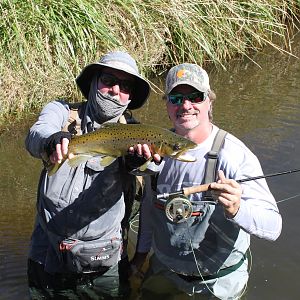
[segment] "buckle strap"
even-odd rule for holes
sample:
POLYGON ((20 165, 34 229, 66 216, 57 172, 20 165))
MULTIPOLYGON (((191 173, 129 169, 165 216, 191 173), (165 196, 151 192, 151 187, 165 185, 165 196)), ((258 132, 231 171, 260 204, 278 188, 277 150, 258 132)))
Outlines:
POLYGON ((216 274, 204 276, 192 276, 180 274, 177 273, 178 276, 188 282, 197 281, 205 281, 219 278, 227 275, 237 270, 244 262, 248 258, 249 254, 249 250, 248 248, 246 252, 238 263, 232 266, 219 270, 216 274))
POLYGON ((209 151, 207 157, 208 155, 208 159, 217 159, 218 157, 218 152, 216 151, 211 151, 213 150, 209 151))
MULTIPOLYGON (((207 154, 207 158, 203 183, 208 183, 212 182, 216 180, 216 176, 219 152, 222 147, 224 143, 225 137, 227 133, 227 132, 221 129, 219 129, 216 135, 211 149, 207 154)), ((208 191, 203 193, 203 195, 204 199, 210 201, 212 200, 211 191, 208 191)))

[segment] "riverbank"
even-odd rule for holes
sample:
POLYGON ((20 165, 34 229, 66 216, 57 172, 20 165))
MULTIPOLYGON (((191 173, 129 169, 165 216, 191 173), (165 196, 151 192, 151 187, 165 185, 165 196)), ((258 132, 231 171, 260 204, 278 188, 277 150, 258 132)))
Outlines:
POLYGON ((136 58, 143 73, 148 77, 160 75, 170 66, 185 61, 196 62, 205 66, 214 65, 225 68, 232 59, 247 56, 251 58, 252 54, 260 50, 267 44, 280 50, 290 52, 291 32, 297 30, 295 21, 299 11, 299 5, 294 1, 263 0, 249 1, 179 1, 175 0, 161 1, 117 1, 101 0, 39 1, 35 0, 21 1, 8 0, 0 4, 1 18, 0 63, 0 125, 9 120, 22 118, 26 114, 36 111, 52 99, 63 97, 75 102, 82 98, 74 83, 74 79, 85 65, 98 59, 101 55, 109 50, 118 49, 126 50, 136 58))

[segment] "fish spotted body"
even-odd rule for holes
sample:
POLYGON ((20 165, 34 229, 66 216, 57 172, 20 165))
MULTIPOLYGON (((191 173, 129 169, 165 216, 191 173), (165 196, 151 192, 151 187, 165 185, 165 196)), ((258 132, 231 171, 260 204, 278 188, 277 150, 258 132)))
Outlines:
MULTIPOLYGON (((118 157, 128 154, 129 147, 139 144, 148 144, 150 148, 154 153, 158 153, 162 157, 167 156, 179 160, 189 162, 196 161, 193 157, 183 155, 187 150, 195 148, 197 144, 167 129, 151 125, 110 123, 104 125, 99 129, 93 132, 72 138, 69 144, 67 157, 71 153, 75 156, 70 159, 65 159, 63 161, 67 160, 70 166, 75 167, 95 156, 102 156, 100 163, 103 166, 107 166, 118 157)), ((59 168, 62 163, 60 164, 52 164, 47 167, 48 175, 54 174, 59 168)))

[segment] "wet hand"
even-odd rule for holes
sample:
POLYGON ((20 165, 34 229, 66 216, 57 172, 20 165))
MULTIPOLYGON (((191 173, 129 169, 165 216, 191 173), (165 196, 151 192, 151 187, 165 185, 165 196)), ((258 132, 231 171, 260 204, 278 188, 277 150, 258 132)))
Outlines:
POLYGON ((44 148, 49 157, 51 162, 54 163, 61 163, 63 159, 67 155, 69 142, 71 138, 71 133, 67 132, 60 131, 53 134, 46 139, 45 143, 44 148))
MULTIPOLYGON (((53 152, 50 156, 50 161, 53 163, 61 163, 63 159, 64 158, 66 157, 68 153, 68 149, 69 141, 67 138, 63 138, 61 141, 61 144, 56 144, 56 151, 53 152)), ((72 158, 74 155, 69 153, 68 158, 72 158)))
POLYGON ((152 153, 150 147, 146 144, 138 144, 134 146, 129 148, 129 153, 134 154, 136 153, 138 156, 143 157, 147 160, 148 160, 152 157, 155 162, 160 163, 162 158, 161 157, 160 155, 156 153, 152 153))
POLYGON ((218 173, 219 177, 218 181, 214 183, 211 183, 212 194, 213 198, 223 205, 225 213, 228 218, 233 218, 239 210, 242 192, 241 186, 234 180, 225 178, 224 172, 220 170, 218 173))

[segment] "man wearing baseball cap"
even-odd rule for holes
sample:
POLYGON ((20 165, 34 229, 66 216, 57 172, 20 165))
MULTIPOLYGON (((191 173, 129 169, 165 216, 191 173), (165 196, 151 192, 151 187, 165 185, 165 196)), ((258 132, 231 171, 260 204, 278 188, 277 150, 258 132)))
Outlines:
MULTIPOLYGON (((128 291, 127 272, 121 267, 126 265, 126 258, 119 260, 124 256, 121 224, 125 211, 125 198, 135 196, 135 178, 126 172, 124 160, 116 160, 107 167, 102 166, 99 159, 91 159, 72 169, 66 162, 54 175, 49 176, 45 168, 41 174, 38 190, 37 215, 30 246, 28 265, 28 279, 32 299, 101 299, 112 299, 112 297, 124 297, 128 291)), ((98 62, 87 65, 76 79, 76 83, 87 101, 81 103, 79 109, 63 101, 53 101, 45 106, 35 124, 31 127, 26 139, 26 147, 32 156, 41 159, 45 162, 60 163, 67 154, 71 133, 78 135, 88 133, 97 129, 107 122, 118 122, 127 109, 135 110, 141 107, 147 100, 150 90, 148 82, 140 75, 135 61, 127 52, 115 51, 106 54, 98 62)))
POLYGON ((152 246, 153 254, 150 259, 150 266, 146 274, 142 285, 143 299, 156 299, 162 294, 168 299, 186 299, 187 295, 195 299, 239 299, 245 291, 248 279, 248 257, 250 242, 250 235, 272 241, 277 239, 281 231, 282 221, 275 201, 264 178, 239 184, 237 180, 263 174, 258 158, 238 139, 231 134, 219 129, 212 121, 212 104, 216 97, 210 86, 208 74, 204 69, 195 64, 184 63, 170 69, 166 79, 165 99, 168 115, 173 124, 175 132, 195 142, 199 146, 186 153, 198 159, 193 163, 181 162, 166 158, 157 166, 152 166, 152 171, 157 171, 151 183, 147 182, 141 210, 139 238, 135 255, 132 262, 132 270, 140 270, 143 263, 152 246), (192 194, 187 197, 182 195, 168 197, 167 193, 179 191, 186 187, 197 186, 205 183, 211 183, 208 191, 192 194))

